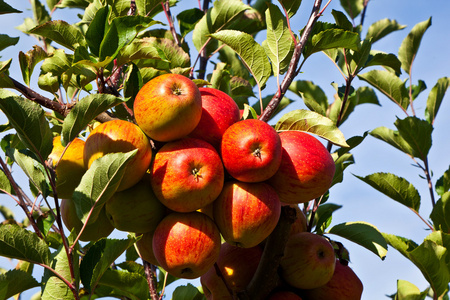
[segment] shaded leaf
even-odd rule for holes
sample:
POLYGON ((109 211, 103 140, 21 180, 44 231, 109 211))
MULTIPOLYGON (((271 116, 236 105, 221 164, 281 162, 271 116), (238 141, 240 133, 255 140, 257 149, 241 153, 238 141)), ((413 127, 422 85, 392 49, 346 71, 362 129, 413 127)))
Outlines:
POLYGON ((182 37, 184 37, 195 28, 195 26, 200 20, 204 15, 204 14, 200 9, 196 8, 191 8, 193 9, 187 9, 181 12, 176 16, 180 29, 180 33, 182 37))
POLYGON ((315 231, 319 234, 323 234, 323 232, 327 229, 331 222, 332 216, 334 212, 342 207, 343 206, 331 203, 326 203, 322 204, 317 208, 315 220, 315 231))
POLYGON ((402 120, 398 118, 395 123, 394 123, 398 130, 398 132, 402 138, 406 141, 413 151, 413 156, 425 160, 429 151, 431 147, 432 141, 432 136, 433 126, 429 123, 416 117, 408 117, 402 120))
POLYGON ((10 46, 16 45, 19 40, 19 37, 11 37, 5 34, 0 34, 0 51, 1 51, 10 46))
POLYGON ((370 135, 374 136, 374 137, 384 141, 392 146, 409 155, 414 156, 413 154, 414 152, 410 145, 400 136, 399 132, 385 127, 378 127, 371 131, 370 135))
POLYGON ((35 45, 32 50, 30 50, 25 53, 24 54, 21 50, 19 53, 19 61, 21 70, 24 81, 27 85, 30 85, 30 79, 33 72, 34 68, 37 64, 49 56, 48 55, 41 47, 35 45))
POLYGON ((439 79, 435 86, 431 90, 428 97, 427 102, 425 113, 426 119, 432 124, 434 123, 436 116, 441 104, 445 94, 450 84, 450 78, 444 77, 439 79))
POLYGON ((61 137, 61 142, 63 146, 77 137, 80 132, 85 129, 85 127, 101 113, 108 109, 112 108, 116 105, 125 101, 123 98, 119 98, 108 94, 92 94, 81 99, 68 114, 65 119, 62 128, 61 137))
POLYGON ((345 9, 346 13, 353 19, 354 19, 360 14, 364 7, 364 0, 340 0, 340 2, 341 6, 345 9))
POLYGON ((392 54, 383 53, 378 51, 371 51, 367 62, 364 67, 376 66, 380 66, 392 68, 396 73, 396 74, 400 74, 401 72, 401 63, 397 57, 396 55, 392 54))
MULTIPOLYGON (((163 11, 162 5, 160 0, 139 0, 137 1, 136 2, 136 6, 139 14, 143 16, 152 17, 163 11)), ((169 0, 169 6, 171 7, 175 5, 179 1, 175 0, 169 0)), ((125 5, 129 7, 129 2, 125 1, 125 5)))
POLYGON ((280 3, 286 11, 289 18, 291 18, 295 15, 298 10, 300 6, 302 1, 300 0, 279 0, 280 3))
POLYGON ((35 234, 15 224, 6 224, 4 225, 0 225, 0 255, 5 257, 19 259, 17 260, 22 260, 37 264, 44 264, 48 265, 50 261, 50 252, 46 243, 35 234))
POLYGON ((214 70, 211 75, 211 77, 209 80, 210 83, 212 88, 220 90, 224 92, 229 95, 231 94, 231 85, 230 87, 231 76, 229 72, 226 68, 226 64, 221 62, 221 63, 216 64, 216 66, 214 70))
POLYGON ((328 108, 328 100, 325 93, 319 86, 315 85, 312 81, 299 80, 291 83, 289 90, 299 95, 303 100, 305 104, 309 109, 318 113, 326 117, 326 112, 328 108))
POLYGON ((327 29, 316 34, 312 35, 311 42, 307 44, 303 53, 306 58, 314 53, 330 49, 339 48, 344 48, 354 50, 358 50, 360 46, 360 39, 359 34, 341 29, 335 28, 327 29))
POLYGON ((243 62, 254 77, 261 89, 263 87, 271 75, 271 67, 263 47, 257 43, 251 35, 235 30, 222 30, 210 36, 224 43, 234 50, 241 58, 243 62))
POLYGON ((425 32, 431 25, 431 17, 427 20, 419 23, 414 26, 408 36, 403 40, 401 45, 399 49, 398 57, 402 64, 402 68, 408 74, 410 74, 412 65, 414 60, 417 55, 418 50, 423 36, 425 32))
POLYGON ((4 273, 0 273, 0 295, 1 299, 8 299, 13 296, 17 294, 21 293, 29 289, 40 286, 36 279, 26 272, 22 270, 14 269, 8 271, 4 273))
POLYGON ((44 112, 40 105, 32 101, 26 100, 5 90, 0 90, 0 108, 7 117, 10 123, 14 128, 23 144, 35 153, 41 155, 42 159, 46 159, 52 150, 52 134, 44 112))
POLYGON ((348 146, 342 133, 331 120, 315 112, 301 109, 294 110, 287 113, 282 116, 275 126, 276 131, 280 131, 293 130, 304 131, 315 134, 341 147, 348 147, 348 146))
POLYGON ((345 169, 349 166, 355 163, 353 155, 350 153, 345 153, 335 159, 335 171, 331 186, 332 186, 343 181, 343 177, 345 169))
POLYGON ((195 287, 191 284, 189 283, 185 286, 179 286, 174 290, 172 298, 174 299, 181 300, 200 300, 204 299, 204 297, 202 293, 195 287))
POLYGON ((417 212, 419 211, 420 205, 420 197, 419 193, 415 187, 405 179, 396 175, 388 173, 383 173, 375 173, 364 177, 356 176, 358 178, 392 199, 408 207, 417 212))
POLYGON ((98 282, 98 285, 105 286, 113 288, 115 295, 119 295, 127 297, 127 299, 140 300, 147 300, 149 291, 148 290, 148 284, 145 275, 141 275, 141 274, 118 270, 106 269, 105 273, 101 276, 98 282))
POLYGON ((391 33, 406 28, 406 25, 400 25, 396 20, 392 20, 385 18, 374 23, 369 26, 367 33, 365 38, 371 40, 372 44, 379 40, 391 33))
POLYGON ((21 13, 23 12, 12 7, 3 0, 0 0, 0 15, 4 14, 13 13, 21 13))
POLYGON ((82 261, 80 267, 80 272, 81 280, 84 286, 88 291, 92 292, 100 280, 102 276, 109 268, 112 263, 136 241, 135 239, 130 237, 131 238, 118 240, 119 239, 101 239, 97 241, 90 247, 82 261))
POLYGON ((111 9, 112 8, 108 5, 98 9, 95 13, 90 23, 85 35, 86 41, 88 46, 90 50, 94 55, 99 56, 101 43, 105 35, 105 34, 109 27, 108 18, 111 9))
MULTIPOLYGON (((15 194, 14 190, 11 184, 11 183, 4 172, 3 169, 0 169, 0 187, 1 193, 5 192, 11 194, 15 194)), ((2 206, 0 206, 0 207, 4 207, 2 206)), ((6 216, 5 219, 7 219, 6 216)))
POLYGON ((84 36, 78 28, 62 20, 56 20, 52 21, 49 21, 30 30, 30 34, 35 34, 49 39, 69 49, 74 50, 79 46, 86 46, 86 41, 84 36))
POLYGON ((430 215, 430 217, 433 223, 433 227, 437 230, 441 230, 445 232, 450 232, 450 192, 446 192, 442 194, 440 199, 436 202, 430 215))
POLYGON ((450 190, 450 166, 436 182, 435 187, 436 192, 441 196, 446 192, 450 190))

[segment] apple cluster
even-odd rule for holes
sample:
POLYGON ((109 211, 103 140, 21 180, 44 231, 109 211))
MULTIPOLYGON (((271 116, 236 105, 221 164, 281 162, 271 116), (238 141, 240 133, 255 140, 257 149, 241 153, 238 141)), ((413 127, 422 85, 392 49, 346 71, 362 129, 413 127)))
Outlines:
POLYGON ((134 233, 141 238, 136 243, 136 248, 142 259, 161 267, 174 276, 189 279, 200 277, 207 299, 232 299, 230 293, 237 293, 245 288, 253 276, 259 263, 265 239, 271 234, 279 220, 282 205, 291 205, 297 209, 298 218, 292 229, 280 266, 280 275, 285 286, 272 294, 270 299, 301 299, 297 290, 309 291, 303 295, 304 299, 360 299, 362 288, 360 281, 352 278, 336 258, 333 247, 327 239, 319 235, 307 232, 306 219, 298 204, 307 202, 326 193, 331 185, 335 170, 335 164, 327 149, 315 137, 300 131, 278 132, 267 123, 256 119, 241 120, 241 112, 233 99, 222 91, 207 87, 199 87, 187 77, 175 74, 165 74, 152 79, 144 85, 135 98, 133 111, 136 122, 114 120, 100 124, 91 131, 86 140, 76 139, 64 150, 59 137, 55 138, 51 159, 56 164, 57 191, 61 201, 61 214, 67 229, 79 232, 83 224, 76 214, 72 194, 84 173, 96 159, 108 153, 125 152, 137 149, 137 153, 127 164, 124 175, 114 195, 107 200, 97 218, 89 221, 80 238, 84 241, 92 241, 108 236, 114 229, 134 233), (354 286, 347 291, 341 288, 349 285, 354 286))

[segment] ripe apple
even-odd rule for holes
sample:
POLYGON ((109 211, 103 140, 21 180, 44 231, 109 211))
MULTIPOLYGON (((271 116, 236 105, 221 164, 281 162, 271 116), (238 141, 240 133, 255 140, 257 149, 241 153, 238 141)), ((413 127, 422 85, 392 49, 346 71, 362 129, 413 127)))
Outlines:
POLYGON ((174 211, 183 212, 191 212, 201 208, 213 202, 218 196, 222 189, 224 181, 224 172, 222 163, 219 155, 212 145, 205 141, 198 139, 187 137, 176 141, 166 143, 156 154, 151 169, 151 175, 150 179, 152 188, 156 196, 165 206, 174 211))
POLYGON ((157 199, 152 190, 149 182, 145 180, 142 180, 135 185, 123 191, 115 192, 113 196, 105 202, 106 213, 112 225, 118 230, 139 233, 154 231, 159 223, 166 214, 166 207, 157 199))
POLYGON ((282 146, 282 157, 280 166, 274 176, 267 181, 276 189, 281 201, 289 204, 304 203, 321 196, 330 188, 333 178, 335 170, 335 165, 333 159, 330 154, 320 141, 307 133, 298 131, 285 131, 278 134, 280 135, 282 146))
POLYGON ((117 190, 122 191, 134 185, 141 180, 148 169, 152 158, 152 152, 151 145, 148 138, 138 126, 130 122, 122 120, 113 120, 101 124, 93 129, 86 140, 84 151, 84 162, 86 169, 90 167, 94 160, 103 156, 108 153, 127 152, 138 149, 137 153, 128 163, 126 167, 125 172, 117 190))
POLYGON ((226 93, 213 88, 203 87, 199 89, 202 99, 202 113, 200 121, 193 131, 188 136, 205 140, 215 147, 219 152, 222 136, 226 129, 240 120, 240 113, 239 108, 235 101, 226 93))
POLYGON ((136 121, 140 128, 151 138, 158 141, 165 142, 176 140, 187 135, 192 132, 199 122, 202 114, 202 99, 198 88, 194 82, 185 76, 177 74, 164 74, 150 80, 142 87, 136 96, 133 109, 136 121))
POLYGON ((247 119, 233 124, 223 134, 221 146, 221 154, 223 162, 225 168, 231 176, 240 181, 247 182, 258 182, 267 180, 278 170, 281 160, 281 141, 279 136, 275 129, 265 122, 255 119, 247 119))
POLYGON ((216 262, 221 275, 217 274, 215 266, 211 267, 200 279, 205 295, 207 299, 233 299, 230 294, 229 288, 234 294, 245 289, 250 282, 254 275, 261 259, 262 253, 262 249, 258 246, 246 248, 237 247, 225 242, 221 246, 219 257, 216 262))
POLYGON ((159 265, 170 274, 179 278, 192 279, 200 277, 210 269, 214 264, 219 256, 221 241, 219 230, 211 218, 199 212, 182 213, 174 212, 166 216, 157 227, 153 235, 152 246, 154 255, 159 265))
POLYGON ((362 296, 363 289, 363 285, 361 281, 351 268, 347 265, 341 263, 337 259, 334 273, 330 281, 324 285, 314 289, 306 290, 304 292, 308 300, 320 300, 324 299, 331 300, 360 300, 362 296))
MULTIPOLYGON (((87 224, 80 237, 80 241, 96 241, 100 239, 108 236, 114 229, 114 228, 109 221, 106 215, 105 207, 103 207, 98 216, 94 221, 89 220, 87 224)), ((77 233, 79 233, 83 226, 83 224, 76 214, 75 204, 72 199, 62 199, 60 205, 61 217, 67 229, 71 232, 74 228, 77 233)))
POLYGON ((263 241, 273 231, 279 219, 281 211, 281 205, 275 190, 269 185, 263 182, 253 183, 248 183, 236 181, 226 182, 220 195, 214 202, 213 212, 215 221, 225 241, 233 245, 245 248, 254 247, 263 241))
MULTIPOLYGON (((293 292, 280 290, 281 291, 276 291, 270 294, 267 300, 302 300, 302 298, 298 295, 293 292)), ((327 300, 330 298, 323 298, 320 300, 327 300)))
POLYGON ((154 265, 159 265, 158 261, 157 261, 153 252, 152 242, 154 233, 154 231, 150 231, 142 234, 140 239, 134 244, 136 249, 138 253, 141 258, 142 259, 154 265))
POLYGON ((307 230, 307 220, 305 215, 298 205, 294 204, 295 205, 290 205, 292 208, 293 206, 296 211, 296 218, 294 222, 291 226, 290 236, 291 235, 301 232, 306 232, 307 230))
POLYGON ((52 161, 52 164, 55 169, 57 179, 56 182, 56 189, 59 198, 71 198, 74 191, 80 182, 86 170, 84 165, 83 156, 83 152, 85 144, 83 140, 76 138, 70 143, 65 152, 64 151, 65 147, 62 146, 60 136, 53 137, 53 149, 49 156, 52 161))
POLYGON ((333 247, 327 239, 319 235, 308 232, 302 232, 290 236, 286 245, 284 255, 280 263, 282 278, 290 285, 296 288, 303 289, 312 289, 326 284, 331 278, 334 272, 336 259, 333 247))

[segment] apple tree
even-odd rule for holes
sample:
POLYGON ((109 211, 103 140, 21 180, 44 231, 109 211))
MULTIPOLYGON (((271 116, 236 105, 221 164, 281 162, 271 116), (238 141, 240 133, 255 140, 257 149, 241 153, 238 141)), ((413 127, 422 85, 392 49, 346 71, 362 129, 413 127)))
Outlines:
MULTIPOLYGON (((292 249, 291 231, 300 226, 305 236, 312 236, 308 245, 326 244, 333 267, 328 277, 351 259, 345 243, 355 243, 383 260, 388 251, 397 251, 418 268, 430 286, 422 291, 413 283, 399 279, 392 299, 448 299, 450 276, 450 169, 433 177, 429 161, 433 128, 450 81, 444 77, 433 83, 424 104, 415 105, 428 87, 424 80, 415 81, 412 70, 424 35, 431 24, 431 18, 412 26, 396 54, 383 52, 376 43, 393 33, 407 27, 389 18, 367 25, 364 21, 370 6, 367 0, 340 1, 341 10, 330 10, 328 1, 316 0, 309 4, 296 0, 265 1, 215 0, 195 1, 175 15, 176 8, 184 1, 118 0, 32 0, 29 7, 34 15, 17 28, 28 38, 37 41, 34 46, 0 62, 0 109, 9 122, 1 126, 0 189, 6 201, 0 207, 3 220, 0 226, 0 256, 14 260, 18 266, 0 273, 0 299, 17 298, 26 291, 37 288, 41 299, 93 299, 107 297, 126 299, 162 299, 167 285, 176 286, 172 299, 207 299, 207 278, 197 287, 182 280, 184 272, 174 274, 167 263, 161 263, 166 240, 143 232, 143 226, 159 226, 155 232, 165 232, 175 217, 157 198, 164 193, 176 193, 186 185, 169 182, 163 191, 156 192, 157 174, 148 166, 170 142, 140 131, 135 103, 158 92, 149 83, 165 74, 176 74, 193 84, 195 90, 207 87, 229 96, 239 113, 238 121, 257 119, 270 129, 260 139, 276 139, 286 152, 289 138, 283 136, 284 132, 305 132, 321 142, 323 157, 330 157, 332 171, 325 189, 312 196, 294 195, 300 200, 281 206, 277 189, 286 179, 262 179, 256 184, 230 181, 234 172, 223 172, 219 157, 212 176, 221 182, 215 193, 212 218, 206 217, 208 205, 177 213, 186 218, 191 213, 205 227, 217 229, 215 223, 226 223, 231 217, 225 214, 227 193, 239 193, 248 201, 258 202, 271 193, 270 201, 276 201, 278 215, 264 236, 251 245, 254 252, 246 254, 237 246, 238 257, 248 257, 236 264, 234 272, 248 278, 244 286, 232 286, 221 267, 227 256, 218 256, 227 246, 220 246, 219 231, 212 233, 219 246, 209 245, 205 237, 201 253, 213 258, 207 268, 193 277, 201 277, 208 270, 219 277, 212 286, 224 286, 223 294, 230 299, 285 299, 287 292, 304 299, 324 299, 310 291, 313 285, 302 288, 289 285, 302 276, 312 278, 317 274, 291 275, 298 278, 282 278, 287 268, 303 259, 295 257, 292 263, 283 262, 283 254, 299 252, 300 243, 292 249), (422 242, 390 232, 382 232, 364 220, 333 224, 332 217, 337 210, 351 209, 333 203, 333 186, 344 184, 351 175, 414 212, 430 232, 422 242), (363 143, 368 136, 386 144, 388 151, 400 151, 409 158, 425 181, 430 195, 421 195, 414 185, 399 175, 382 172, 352 175, 345 170, 355 162, 352 151, 363 143), (379 126, 358 136, 348 136, 340 129, 361 104, 378 104, 389 99, 398 107, 398 117, 392 127, 379 126), (344 85, 333 84, 335 91, 332 101, 302 68, 309 59, 320 55, 329 59, 344 79, 344 85), (76 22, 54 18, 55 11, 77 12, 76 22), (301 11, 311 11, 303 27, 295 28, 293 21, 301 11), (125 130, 130 138, 117 145, 114 135, 125 130), (12 60, 18 60, 22 78, 13 77, 12 60), (421 201, 431 201, 431 211, 419 214, 421 201), (140 189, 132 192, 120 185, 131 180, 140 189), (113 238, 114 229, 127 232, 127 238, 113 238), (17 205, 26 216, 22 220, 11 210, 17 205), (144 254, 146 246, 155 251, 156 259, 144 254), (131 167, 137 160, 140 164, 139 176, 131 167), (43 271, 41 279, 33 275, 37 267, 43 271), (323 15, 331 16, 334 22, 320 21, 323 15), (151 94, 139 95, 143 87, 151 89, 151 94), (23 172, 27 179, 19 182, 17 172, 23 172), (100 131, 114 122, 116 128, 100 131), (302 100, 302 108, 291 108, 302 100), (151 199, 152 203, 141 203, 143 198, 151 199), (93 150, 86 155, 88 143, 93 150), (96 134, 103 136, 94 141, 96 134)), ((183 259, 189 255, 181 250, 188 241, 193 253, 198 248, 191 232, 184 240, 179 232, 171 259, 183 259)), ((0 0, 0 14, 24 14, 10 3, 0 0)), ((180 113, 174 114, 178 128, 174 132, 195 126, 180 113)), ((1 34, 0 51, 17 43, 19 38, 1 34)), ((351 299, 336 287, 331 293, 340 299, 351 299)), ((237 144, 228 143, 227 156, 239 151, 237 144)), ((240 172, 250 166, 243 160, 233 165, 240 172)), ((154 117, 151 111, 139 112, 139 119, 154 117)), ((256 131, 252 128, 235 130, 234 135, 256 131)), ((165 106, 162 101, 159 108, 174 112, 178 107, 165 106)), ((352 275, 343 275, 338 282, 341 287, 352 275)), ((225 155, 225 150, 209 145, 210 150, 225 155)), ((196 170, 193 174, 198 181, 206 178, 196 170)), ((229 234, 222 230, 221 236, 227 243, 229 234)), ((307 152, 312 142, 301 142, 307 152)), ((229 104, 213 102, 216 107, 229 104)), ((263 214, 262 210, 255 214, 255 219, 263 214)), ((281 155, 273 172, 280 166, 281 155)), ((260 170, 257 178, 267 174, 260 170)), ((295 140, 293 149, 301 143, 295 140)), ((189 199, 191 192, 182 195, 189 199)))

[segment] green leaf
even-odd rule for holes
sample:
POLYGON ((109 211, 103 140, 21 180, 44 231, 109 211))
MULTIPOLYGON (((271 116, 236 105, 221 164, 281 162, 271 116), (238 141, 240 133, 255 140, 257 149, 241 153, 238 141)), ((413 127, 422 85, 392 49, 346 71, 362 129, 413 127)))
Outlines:
MULTIPOLYGON (((282 110, 291 103, 293 102, 293 101, 286 97, 283 97, 280 102, 273 114, 271 118, 273 118, 282 110)), ((261 106, 259 102, 259 101, 252 105, 252 107, 256 113, 256 114, 258 117, 261 113, 261 106)), ((267 107, 268 103, 270 102, 274 95, 267 95, 262 99, 263 107, 267 107)))
POLYGON ((383 53, 378 51, 371 51, 368 60, 365 65, 365 68, 373 66, 380 66, 392 68, 396 73, 396 74, 400 74, 401 72, 401 63, 397 57, 396 55, 392 54, 383 53))
POLYGON ((7 60, 9 61, 0 61, 0 88, 15 88, 15 86, 14 84, 9 76, 9 70, 12 60, 12 59, 7 60))
POLYGON ((172 299, 181 300, 200 300, 204 299, 204 297, 202 293, 195 287, 191 284, 189 283, 185 286, 178 286, 174 291, 172 297, 172 299))
POLYGON ((195 26, 201 19, 204 15, 204 14, 200 9, 196 8, 191 8, 193 9, 187 9, 181 12, 176 16, 180 29, 180 33, 183 38, 190 32, 194 30, 195 26))
POLYGON ((329 229, 328 233, 337 235, 341 237, 345 238, 362 246, 371 251, 377 255, 384 261, 387 251, 387 244, 383 236, 376 227, 368 223, 364 222, 347 222, 336 225, 329 229))
POLYGON ((358 178, 392 199, 408 207, 417 212, 419 211, 420 205, 420 197, 419 193, 415 187, 405 179, 389 173, 383 173, 375 173, 364 177, 356 176, 358 178))
POLYGON ((32 8, 34 20, 36 21, 38 25, 40 25, 51 20, 51 18, 45 6, 38 0, 33 0, 31 1, 30 1, 32 8))
POLYGON ((271 67, 268 59, 263 47, 257 43, 251 35, 235 30, 222 30, 210 36, 224 43, 234 50, 241 58, 243 62, 251 73, 261 89, 263 87, 271 75, 271 67))
POLYGON ((299 80, 300 81, 295 81, 290 84, 289 90, 299 95, 303 100, 305 104, 309 109, 318 113, 326 117, 326 112, 328 108, 328 100, 324 91, 320 87, 316 85, 311 81, 299 80))
POLYGON ((16 45, 19 40, 19 37, 11 37, 5 34, 0 34, 0 51, 1 51, 6 48, 10 46, 16 45))
POLYGON ((0 226, 0 255, 6 257, 26 261, 37 264, 43 264, 48 265, 50 261, 50 251, 46 243, 35 234, 15 224, 5 224, 0 226))
MULTIPOLYGON (((9 194, 15 194, 14 190, 12 186, 3 169, 0 169, 0 192, 3 193, 5 192, 9 194)), ((3 208, 3 206, 0 206, 1 207, 3 208)), ((7 219, 6 216, 5 219, 7 219)))
POLYGON ((374 136, 374 137, 386 142, 387 143, 403 152, 412 156, 414 152, 410 145, 401 137, 398 131, 395 131, 390 129, 383 126, 384 127, 380 127, 376 128, 370 132, 370 135, 374 136))
POLYGON ((61 134, 62 138, 61 141, 63 146, 77 137, 80 132, 93 120, 101 113, 125 101, 124 99, 107 94, 93 94, 85 97, 80 100, 69 113, 66 117, 63 124, 61 134))
POLYGON ((314 53, 330 49, 339 48, 344 48, 354 50, 358 50, 360 46, 360 38, 359 34, 341 29, 334 28, 321 31, 318 33, 313 35, 310 43, 308 43, 304 50, 303 54, 306 58, 314 53))
POLYGON ((231 76, 229 72, 226 68, 226 64, 222 62, 217 64, 214 70, 211 75, 211 77, 209 80, 210 83, 212 88, 220 90, 224 92, 229 95, 231 94, 230 88, 230 84, 231 76))
POLYGON ((450 192, 446 192, 442 194, 440 199, 436 202, 430 215, 431 220, 433 221, 433 225, 436 230, 441 230, 445 232, 450 232, 450 192))
POLYGON ((30 30, 30 34, 35 34, 49 39, 69 49, 74 50, 79 46, 86 46, 86 41, 83 34, 81 32, 77 27, 66 22, 62 20, 56 20, 54 21, 50 21, 36 27, 30 30))
POLYGON ((401 300, 425 300, 425 297, 426 299, 428 293, 428 289, 427 289, 423 292, 420 291, 418 287, 411 283, 407 281, 403 280, 398 280, 397 283, 397 290, 396 299, 401 300))
POLYGON ((357 76, 367 82, 377 89, 391 100, 401 107, 405 110, 408 108, 410 102, 409 100, 408 91, 405 86, 405 84, 399 77, 392 73, 388 71, 382 70, 373 70, 363 74, 357 76))
POLYGON ((262 45, 265 51, 272 63, 272 68, 275 76, 282 74, 287 70, 292 56, 295 45, 288 27, 286 19, 280 10, 276 5, 268 3, 268 8, 265 13, 267 25, 267 39, 262 45))
POLYGON ((148 284, 146 279, 143 275, 126 271, 107 269, 103 275, 99 278, 98 285, 101 286, 106 286, 114 289, 114 294, 123 296, 133 300, 147 300, 149 291, 148 290, 148 284))
POLYGON ((364 0, 340 0, 340 2, 341 6, 345 9, 346 13, 353 19, 354 19, 360 14, 364 7, 364 0))
POLYGON ((323 234, 323 232, 327 229, 331 222, 332 216, 334 212, 342 207, 343 206, 331 203, 326 203, 322 204, 317 208, 315 222, 315 227, 316 225, 315 231, 319 234, 323 234))
POLYGON ((138 16, 125 16, 123 17, 119 17, 114 19, 100 45, 99 57, 101 61, 105 60, 108 57, 115 58, 121 49, 126 45, 132 42, 139 32, 151 26, 160 23, 148 17, 138 16))
POLYGON ((441 196, 446 192, 450 190, 450 166, 449 169, 445 171, 443 175, 436 181, 435 188, 436 192, 441 196))
MULTIPOLYGON (((56 274, 49 270, 45 269, 43 274, 42 281, 43 286, 41 300, 51 300, 55 299, 68 300, 74 300, 75 298, 72 292, 65 282, 59 278, 56 274)), ((67 280, 67 281, 72 282, 71 272, 69 265, 68 256, 62 244, 55 253, 53 253, 50 267, 54 270, 61 276, 67 280)), ((75 282, 78 282, 79 278, 79 271, 78 258, 75 254, 72 261, 72 265, 74 269, 75 277, 75 282)))
POLYGON ((44 110, 36 103, 32 101, 26 100, 5 90, 0 90, 0 108, 7 117, 14 128, 23 144, 35 153, 41 155, 41 159, 46 159, 52 150, 52 143, 53 137, 48 123, 45 117, 44 110))
POLYGON ((105 34, 109 27, 108 19, 111 9, 112 8, 108 5, 100 8, 96 11, 94 17, 90 23, 85 36, 87 44, 90 50, 94 55, 99 56, 100 52, 100 46, 105 34))
POLYGON ((83 176, 79 185, 74 191, 73 198, 76 208, 77 215, 84 224, 90 214, 90 221, 95 221, 100 211, 105 203, 114 193, 119 185, 125 170, 128 161, 137 154, 137 149, 126 153, 113 153, 107 154, 95 160, 83 176), (93 206, 94 206, 91 216, 90 212, 93 206))
POLYGON ((343 181, 343 177, 345 169, 349 166, 355 163, 353 155, 350 153, 344 153, 335 159, 335 173, 332 182, 331 186, 332 186, 343 181))
POLYGON ((411 71, 412 65, 416 56, 423 36, 425 32, 431 25, 431 17, 427 20, 419 23, 414 26, 411 31, 408 35, 403 41, 399 49, 398 56, 399 60, 401 61, 403 70, 408 74, 411 75, 411 71))
POLYGON ((38 287, 40 286, 36 279, 26 272, 22 270, 13 269, 1 274, 0 275, 0 295, 1 299, 8 299, 13 296, 20 293, 32 288, 38 287))
POLYGON ((398 251, 403 255, 408 258, 408 253, 418 247, 418 245, 413 241, 409 239, 402 237, 390 234, 382 233, 383 236, 388 244, 394 248, 398 251))
POLYGON ((282 131, 293 130, 304 131, 315 134, 341 147, 348 147, 348 146, 342 133, 331 120, 315 112, 301 109, 294 110, 287 113, 282 116, 275 126, 276 131, 282 131))
POLYGON ((425 113, 426 119, 432 124, 434 123, 436 116, 441 104, 445 94, 450 84, 450 77, 444 77, 439 79, 435 86, 431 90, 428 97, 427 102, 425 113))
POLYGON ((420 119, 416 117, 411 116, 404 119, 397 119, 395 123, 394 123, 397 128, 400 135, 406 142, 411 147, 413 156, 425 160, 429 151, 431 147, 432 141, 432 136, 433 126, 429 122, 420 119))
POLYGON ((406 25, 401 25, 395 20, 391 20, 386 18, 381 20, 380 20, 370 25, 370 27, 369 27, 365 38, 369 40, 373 43, 374 43, 379 40, 391 33, 406 28, 406 25))
POLYGON ((81 262, 80 269, 81 280, 85 288, 90 292, 94 291, 102 276, 109 268, 112 263, 136 241, 136 238, 131 238, 121 240, 115 239, 100 239, 91 246, 81 262))
POLYGON ((32 50, 30 50, 25 53, 24 54, 21 50, 19 53, 19 61, 22 74, 24 81, 27 85, 30 85, 30 79, 33 72, 34 68, 37 64, 43 60, 48 57, 48 55, 45 51, 45 50, 40 47, 36 45, 34 45, 32 50))
POLYGON ((289 18, 291 18, 295 15, 298 10, 300 6, 302 1, 300 0, 280 0, 278 1, 286 11, 289 18))
MULTIPOLYGON (((143 16, 152 17, 163 11, 162 7, 161 2, 160 0, 136 0, 136 5, 139 15, 143 16)), ((178 1, 176 0, 169 0, 169 5, 170 7, 175 6, 178 1)), ((125 5, 129 7, 129 2, 126 0, 124 4, 125 5)))
POLYGON ((335 20, 336 24, 340 28, 349 31, 353 31, 353 25, 343 12, 339 11, 337 11, 333 9, 332 12, 331 12, 335 20))
POLYGON ((21 13, 23 12, 12 7, 3 0, 0 0, 0 15, 4 14, 13 13, 21 13))

